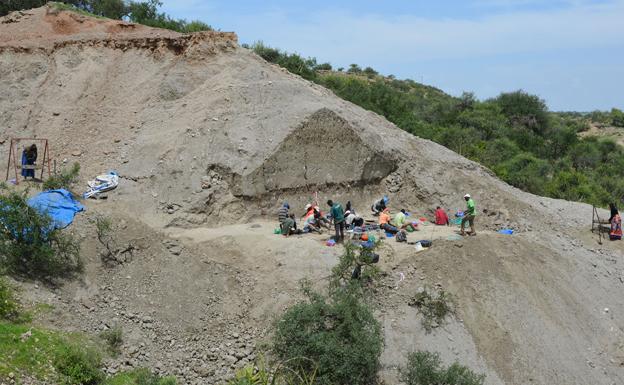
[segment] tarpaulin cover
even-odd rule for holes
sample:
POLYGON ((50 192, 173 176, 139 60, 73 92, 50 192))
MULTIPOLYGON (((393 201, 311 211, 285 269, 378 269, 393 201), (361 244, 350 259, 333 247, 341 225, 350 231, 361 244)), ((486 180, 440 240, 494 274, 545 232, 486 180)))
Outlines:
POLYGON ((52 218, 52 224, 54 229, 61 229, 70 225, 73 221, 75 214, 84 210, 84 206, 73 198, 72 194, 68 191, 63 189, 51 190, 42 192, 31 198, 27 201, 28 205, 42 214, 46 214, 52 218))

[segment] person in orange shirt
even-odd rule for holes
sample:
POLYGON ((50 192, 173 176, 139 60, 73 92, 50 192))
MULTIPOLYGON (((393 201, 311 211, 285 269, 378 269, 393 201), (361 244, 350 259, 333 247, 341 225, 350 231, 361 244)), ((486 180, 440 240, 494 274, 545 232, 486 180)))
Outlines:
POLYGON ((379 224, 381 228, 385 231, 389 233, 395 234, 399 231, 396 227, 391 224, 390 213, 390 212, 389 208, 384 208, 382 212, 380 213, 379 218, 379 224))

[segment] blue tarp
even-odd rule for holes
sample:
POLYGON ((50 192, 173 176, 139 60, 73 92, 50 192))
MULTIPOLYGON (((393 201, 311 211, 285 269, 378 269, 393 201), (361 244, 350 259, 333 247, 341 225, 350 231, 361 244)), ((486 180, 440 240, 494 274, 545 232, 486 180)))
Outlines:
POLYGON ((42 192, 31 198, 27 201, 28 205, 42 214, 46 214, 52 218, 52 224, 54 229, 61 229, 70 225, 73 221, 75 214, 84 210, 84 206, 73 198, 72 194, 68 191, 63 189, 51 190, 42 192))

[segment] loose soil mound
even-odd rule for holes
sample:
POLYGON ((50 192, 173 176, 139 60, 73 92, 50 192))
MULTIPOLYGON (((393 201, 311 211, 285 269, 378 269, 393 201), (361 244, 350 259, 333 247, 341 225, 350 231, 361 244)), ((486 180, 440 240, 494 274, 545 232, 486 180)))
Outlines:
POLYGON ((411 246, 388 241, 382 251, 382 269, 388 273, 375 299, 386 337, 382 378, 396 384, 396 367, 413 348, 440 351, 446 361, 458 360, 488 374, 487 383, 610 384, 624 382, 622 255, 620 245, 599 245, 587 235, 591 206, 533 196, 502 183, 488 170, 436 144, 405 133, 381 117, 342 100, 329 91, 275 67, 237 45, 234 33, 179 34, 115 21, 94 19, 45 7, 0 18, 0 159, 7 159, 9 138, 31 136, 48 139, 58 166, 80 161, 84 181, 113 168, 121 174, 120 186, 103 201, 90 201, 72 228, 82 236, 87 269, 84 279, 55 290, 25 284, 29 298, 53 304, 56 310, 47 320, 67 329, 96 331, 119 323, 128 335, 121 357, 108 363, 110 372, 138 364, 179 375, 188 383, 216 383, 256 357, 255 344, 263 340, 275 316, 299 297, 298 280, 307 276, 322 286, 341 249, 323 246, 328 235, 285 238, 273 235, 275 209, 287 199, 297 214, 314 197, 352 202, 364 214, 374 199, 384 194, 391 196, 391 207, 429 216, 437 204, 454 210, 463 207, 462 195, 469 191, 477 201, 479 236, 451 242, 428 225, 409 239, 434 239, 434 248, 417 254, 411 246), (426 335, 415 310, 406 304, 420 286, 439 284, 458 297, 458 318, 426 335), (98 214, 113 218, 119 243, 133 243, 137 249, 111 269, 100 264, 93 220, 98 214), (504 226, 516 229, 512 237, 493 233, 504 226), (406 279, 397 283, 399 271, 406 279))

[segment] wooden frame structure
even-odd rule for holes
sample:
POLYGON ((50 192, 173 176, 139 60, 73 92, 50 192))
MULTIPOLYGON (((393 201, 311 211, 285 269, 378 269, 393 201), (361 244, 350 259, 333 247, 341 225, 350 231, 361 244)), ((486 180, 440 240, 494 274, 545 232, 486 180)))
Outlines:
POLYGON ((11 165, 13 162, 13 167, 15 174, 15 184, 19 184, 20 178, 20 173, 17 171, 27 168, 36 170, 41 169, 40 179, 43 179, 44 173, 47 167, 48 178, 51 174, 51 159, 48 139, 32 138, 11 138, 10 143, 9 156, 5 181, 8 181, 11 173, 11 165), (19 151, 18 146, 21 141, 42 142, 44 150, 40 165, 24 166, 18 160, 19 151))
POLYGON ((606 232, 602 225, 605 225, 605 222, 601 220, 599 216, 597 207, 593 206, 592 219, 592 226, 591 230, 593 234, 593 232, 597 231, 598 235, 598 244, 602 245, 603 232, 606 232))

